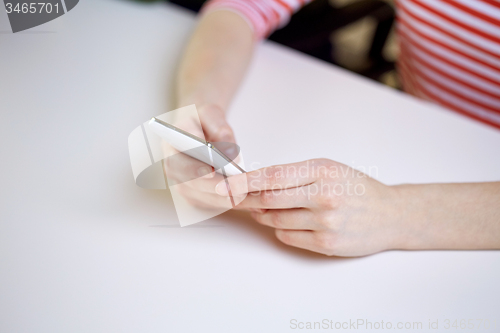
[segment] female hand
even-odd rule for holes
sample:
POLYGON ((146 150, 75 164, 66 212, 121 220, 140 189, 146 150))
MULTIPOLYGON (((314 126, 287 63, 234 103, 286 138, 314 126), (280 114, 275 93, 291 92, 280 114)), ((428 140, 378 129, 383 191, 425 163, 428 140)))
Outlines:
MULTIPOLYGON (((226 207, 232 208, 229 198, 220 196, 215 193, 215 185, 223 179, 222 175, 215 173, 212 167, 187 155, 181 153, 169 145, 165 145, 166 155, 170 157, 165 160, 164 168, 169 184, 184 184, 176 188, 180 193, 190 204, 207 209, 226 207)), ((220 108, 214 105, 206 105, 198 108, 199 121, 193 117, 177 118, 172 124, 199 137, 204 137, 206 141, 229 143, 222 146, 218 146, 225 154, 234 158, 238 152, 235 145, 235 140, 233 132, 226 120, 224 111, 220 108), (200 121, 202 128, 200 128, 200 121)))
MULTIPOLYGON (((286 244, 327 255, 346 256, 360 256, 398 247, 398 242, 404 234, 397 213, 398 194, 396 189, 387 186, 369 177, 365 174, 340 163, 325 159, 316 159, 293 164, 272 166, 229 178, 232 194, 249 194, 238 207, 252 210, 252 216, 257 222, 276 229, 276 237, 286 244)), ((228 196, 225 182, 219 182, 215 190, 222 196, 228 196)))
MULTIPOLYGON (((233 132, 226 120, 224 112, 228 107, 243 78, 251 59, 255 43, 254 33, 247 21, 238 14, 230 10, 217 10, 202 15, 185 49, 178 67, 175 88, 177 105, 181 106, 196 104, 206 140, 210 141, 235 143, 233 132)), ((199 178, 189 183, 193 186, 183 186, 182 195, 198 206, 219 207, 222 203, 225 208, 228 198, 222 198, 214 193, 215 184, 222 177, 217 174, 212 174, 210 167, 186 156, 173 162, 177 165, 166 166, 167 178, 182 181, 182 179, 194 179, 204 174, 207 178, 199 178)), ((199 135, 199 124, 183 120, 176 125, 192 133, 199 135)), ((233 152, 216 147, 230 157, 237 153, 233 147, 233 152)))

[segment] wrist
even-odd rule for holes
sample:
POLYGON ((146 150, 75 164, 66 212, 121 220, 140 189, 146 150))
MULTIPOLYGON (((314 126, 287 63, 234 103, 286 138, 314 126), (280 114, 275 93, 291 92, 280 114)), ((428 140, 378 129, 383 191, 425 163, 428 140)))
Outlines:
POLYGON ((429 249, 432 245, 428 235, 432 235, 432 226, 429 222, 429 216, 431 213, 427 198, 423 194, 419 185, 406 184, 390 186, 393 196, 394 218, 393 225, 395 230, 392 249, 411 250, 429 249))
POLYGON ((398 193, 399 221, 400 230, 405 230, 401 233, 401 237, 397 248, 407 250, 455 249, 477 248, 478 243, 473 237, 481 235, 480 227, 475 224, 471 224, 467 217, 470 213, 466 207, 471 205, 461 196, 461 184, 405 184, 394 186, 394 190, 398 193))

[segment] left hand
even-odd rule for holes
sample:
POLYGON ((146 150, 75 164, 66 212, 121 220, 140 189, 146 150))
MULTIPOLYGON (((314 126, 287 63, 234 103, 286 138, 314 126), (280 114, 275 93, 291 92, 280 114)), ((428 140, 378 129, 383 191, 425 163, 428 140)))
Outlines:
MULTIPOLYGON (((187 202, 196 207, 207 209, 217 209, 231 207, 231 201, 226 197, 221 197, 215 193, 215 187, 217 183, 223 179, 223 176, 215 172, 211 166, 204 163, 185 154, 181 154, 170 145, 164 144, 165 156, 169 156, 164 163, 165 172, 170 184, 182 184, 176 187, 176 191, 183 196, 187 202)), ((199 137, 203 137, 210 142, 224 143, 226 148, 231 151, 224 151, 225 154, 234 159, 237 152, 235 145, 235 139, 233 131, 227 121, 223 110, 216 105, 202 105, 197 108, 199 119, 188 117, 178 117, 172 124, 182 129, 199 137)))
MULTIPOLYGON (((238 207, 251 210, 253 218, 261 224, 275 228, 277 238, 286 244, 327 255, 346 256, 361 256, 399 247, 398 242, 404 239, 404 226, 401 225, 397 207, 398 197, 397 189, 383 184, 358 171, 340 163, 325 159, 316 159, 292 164, 272 166, 229 178, 232 195, 247 193, 249 194, 238 207)), ((226 185, 223 181, 216 185, 216 191, 219 195, 228 196, 226 185)))

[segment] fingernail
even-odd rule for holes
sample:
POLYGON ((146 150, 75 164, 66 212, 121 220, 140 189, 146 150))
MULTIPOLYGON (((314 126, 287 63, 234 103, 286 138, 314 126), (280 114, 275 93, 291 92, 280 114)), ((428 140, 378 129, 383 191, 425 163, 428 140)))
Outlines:
POLYGON ((233 155, 234 155, 236 151, 234 147, 231 147, 224 150, 225 155, 229 157, 233 157, 233 155))
POLYGON ((223 180, 217 184, 215 189, 217 194, 221 195, 222 196, 228 196, 229 194, 226 182, 223 180))
POLYGON ((206 167, 200 167, 198 170, 198 176, 203 177, 207 175, 208 174, 210 174, 212 170, 210 168, 206 167))

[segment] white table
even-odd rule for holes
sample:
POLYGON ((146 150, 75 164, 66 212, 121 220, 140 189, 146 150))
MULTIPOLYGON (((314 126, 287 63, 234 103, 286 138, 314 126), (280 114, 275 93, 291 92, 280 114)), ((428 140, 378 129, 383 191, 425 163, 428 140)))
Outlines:
MULTIPOLYGON (((1 10, 0 41, 0 332, 288 332, 292 318, 303 322, 327 319, 337 323, 360 319, 394 324, 421 321, 426 332, 429 320, 438 320, 442 332, 445 319, 488 319, 500 328, 500 251, 467 251, 387 252, 363 258, 329 258, 284 246, 274 239, 273 230, 255 224, 246 214, 231 212, 189 228, 179 228, 168 192, 139 189, 133 182, 127 148, 128 132, 150 117, 171 109, 172 80, 178 58, 195 21, 190 13, 167 4, 142 5, 125 1, 85 0, 67 15, 24 33, 11 34, 1 10)), ((230 118, 248 165, 255 167, 325 156, 355 166, 377 166, 379 179, 385 183, 419 182, 488 181, 500 179, 500 131, 431 105, 275 44, 260 45, 248 76, 232 106, 230 118)))

